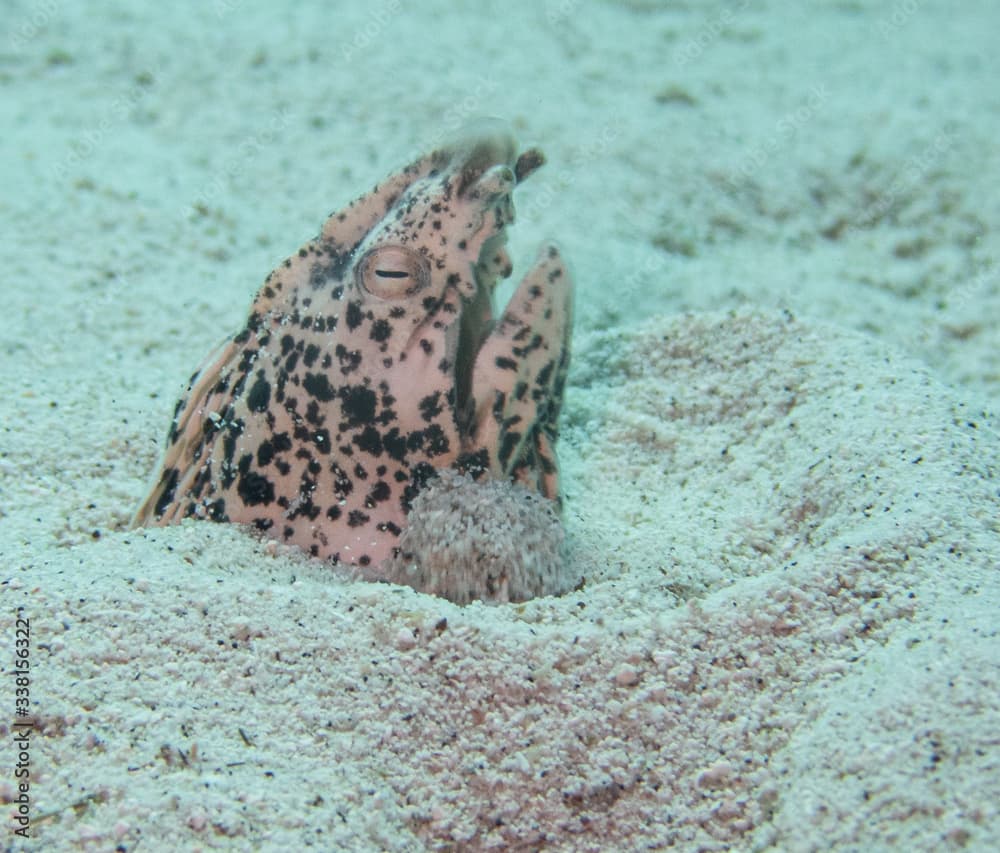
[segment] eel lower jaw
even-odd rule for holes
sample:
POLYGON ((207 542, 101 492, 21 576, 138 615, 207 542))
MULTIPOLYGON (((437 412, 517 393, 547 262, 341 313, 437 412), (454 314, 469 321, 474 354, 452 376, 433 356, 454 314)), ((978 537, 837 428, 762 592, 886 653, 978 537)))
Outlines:
MULTIPOLYGON (((501 387, 482 382, 484 365, 479 365, 481 354, 490 342, 498 323, 515 299, 524 291, 526 281, 539 278, 539 272, 548 264, 542 255, 527 269, 516 286, 507 304, 494 314, 493 293, 498 278, 511 276, 511 266, 505 249, 501 249, 504 264, 502 272, 492 271, 480 277, 478 264, 476 268, 477 289, 475 297, 464 304, 461 321, 458 346, 454 369, 456 395, 454 411, 459 432, 464 442, 475 444, 484 401, 491 407, 501 387), (480 377, 476 382, 479 387, 473 388, 473 377, 477 372, 480 377)), ((491 372, 487 368, 486 377, 491 372)))

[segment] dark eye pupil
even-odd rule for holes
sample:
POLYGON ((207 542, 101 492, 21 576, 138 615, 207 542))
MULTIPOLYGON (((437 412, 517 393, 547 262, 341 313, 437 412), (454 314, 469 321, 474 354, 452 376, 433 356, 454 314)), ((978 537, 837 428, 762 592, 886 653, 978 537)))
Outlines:
POLYGON ((409 276, 409 272, 404 271, 376 269, 375 273, 378 277, 387 278, 404 278, 409 276))

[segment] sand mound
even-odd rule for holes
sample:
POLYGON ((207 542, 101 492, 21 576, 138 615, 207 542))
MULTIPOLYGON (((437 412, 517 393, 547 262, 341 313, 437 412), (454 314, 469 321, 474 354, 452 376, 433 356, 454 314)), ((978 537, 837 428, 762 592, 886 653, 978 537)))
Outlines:
POLYGON ((632 850, 677 844, 696 849, 979 848, 1000 835, 995 749, 1000 720, 995 603, 1000 597, 997 485, 1000 441, 974 412, 914 363, 858 336, 776 315, 736 314, 656 319, 639 329, 579 336, 562 442, 567 540, 584 589, 519 605, 461 607, 402 587, 345 580, 294 553, 270 550, 235 527, 193 523, 170 529, 121 532, 27 561, 4 584, 5 615, 22 603, 32 617, 34 698, 41 708, 32 751, 36 832, 47 849, 142 843, 152 849, 262 845, 367 850, 463 849, 632 850))

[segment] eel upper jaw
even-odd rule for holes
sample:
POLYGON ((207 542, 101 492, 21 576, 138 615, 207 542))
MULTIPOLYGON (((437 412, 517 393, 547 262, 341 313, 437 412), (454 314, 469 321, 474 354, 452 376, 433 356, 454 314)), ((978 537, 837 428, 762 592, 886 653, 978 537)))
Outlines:
POLYGON ((495 326, 494 295, 498 281, 511 275, 512 266, 506 247, 508 225, 514 221, 513 191, 517 183, 514 167, 514 146, 494 142, 488 146, 476 146, 468 156, 460 195, 483 206, 470 243, 479 243, 478 257, 470 265, 474 290, 472 294, 463 296, 454 364, 456 398, 454 411, 459 431, 466 439, 473 428, 474 404, 471 391, 472 373, 480 350, 495 326), (485 158, 484 153, 493 154, 492 160, 485 158), (493 232, 484 237, 480 236, 483 231, 493 232), (472 171, 477 177, 470 181, 472 171))

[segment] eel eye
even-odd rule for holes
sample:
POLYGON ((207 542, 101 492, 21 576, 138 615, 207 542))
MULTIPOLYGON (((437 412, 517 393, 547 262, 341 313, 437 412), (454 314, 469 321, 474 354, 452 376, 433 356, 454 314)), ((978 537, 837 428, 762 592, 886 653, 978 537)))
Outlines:
POLYGON ((411 295, 427 285, 430 277, 429 265, 425 257, 414 251, 399 246, 391 246, 373 249, 362 258, 357 268, 357 281, 368 292, 382 299, 400 299, 411 295))

